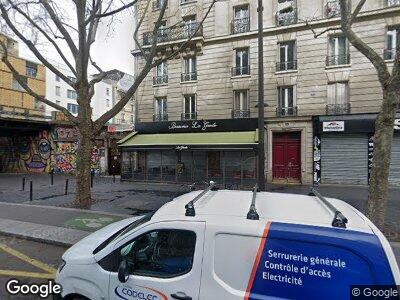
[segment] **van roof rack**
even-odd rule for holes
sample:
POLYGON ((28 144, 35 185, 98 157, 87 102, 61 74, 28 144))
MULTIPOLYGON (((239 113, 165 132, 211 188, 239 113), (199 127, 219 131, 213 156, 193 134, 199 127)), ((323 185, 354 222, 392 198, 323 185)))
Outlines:
POLYGON ((259 192, 258 184, 256 184, 253 190, 253 192, 252 201, 250 206, 249 211, 247 214, 247 219, 250 220, 259 220, 259 215, 257 212, 255 205, 256 200, 257 192, 259 192))
POLYGON ((185 205, 186 213, 185 211, 185 216, 195 216, 195 211, 194 204, 206 194, 210 191, 212 190, 213 191, 217 190, 216 184, 214 181, 210 181, 209 184, 209 186, 204 190, 188 203, 185 205))
POLYGON ((334 206, 325 198, 313 187, 312 187, 310 191, 309 196, 316 196, 319 200, 323 202, 326 207, 334 213, 334 218, 332 222, 332 227, 346 228, 346 223, 348 223, 348 219, 334 206))

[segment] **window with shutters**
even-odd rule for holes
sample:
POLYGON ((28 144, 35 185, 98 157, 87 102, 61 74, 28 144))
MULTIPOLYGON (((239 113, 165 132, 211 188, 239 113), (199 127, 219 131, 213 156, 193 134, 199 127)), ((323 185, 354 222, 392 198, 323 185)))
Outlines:
POLYGON ((326 113, 329 115, 335 115, 346 114, 350 113, 349 92, 349 87, 348 82, 338 82, 334 83, 329 83, 327 86, 327 104, 326 113))

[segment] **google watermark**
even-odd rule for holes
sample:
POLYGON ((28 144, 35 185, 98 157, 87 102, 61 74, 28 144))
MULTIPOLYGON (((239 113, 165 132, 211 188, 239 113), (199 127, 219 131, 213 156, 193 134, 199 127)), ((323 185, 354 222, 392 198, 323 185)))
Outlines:
POLYGON ((379 299, 400 300, 400 290, 399 286, 391 285, 367 285, 363 286, 351 286, 350 291, 350 300, 375 299, 379 299))
POLYGON ((48 297, 53 294, 59 294, 62 292, 62 288, 60 284, 54 283, 53 281, 49 281, 45 283, 39 284, 35 283, 29 284, 22 284, 19 280, 15 279, 10 279, 6 284, 6 291, 11 295, 36 295, 43 299, 48 297))

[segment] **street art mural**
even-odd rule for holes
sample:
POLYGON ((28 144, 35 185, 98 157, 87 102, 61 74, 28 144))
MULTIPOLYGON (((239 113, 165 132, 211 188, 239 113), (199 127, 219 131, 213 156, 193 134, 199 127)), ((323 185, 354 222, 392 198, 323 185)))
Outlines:
POLYGON ((41 131, 37 135, 24 137, 17 136, 11 137, 2 137, 0 144, 0 172, 14 172, 37 173, 49 172, 51 169, 51 149, 52 151, 50 133, 47 131, 41 131))
MULTIPOLYGON (((0 137, 0 172, 21 173, 41 173, 54 171, 56 173, 74 173, 76 169, 77 150, 79 146, 78 140, 78 129, 70 127, 56 126, 50 131, 42 131, 30 136, 22 136, 0 137)), ((104 141, 100 140, 96 140, 91 155, 91 164, 92 170, 95 174, 99 174, 105 170, 101 171, 101 158, 104 157, 104 141)))

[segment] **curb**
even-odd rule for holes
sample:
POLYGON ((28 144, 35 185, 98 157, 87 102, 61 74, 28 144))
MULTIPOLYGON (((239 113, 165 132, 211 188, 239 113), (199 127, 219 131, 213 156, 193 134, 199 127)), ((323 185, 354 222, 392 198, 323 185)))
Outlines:
POLYGON ((50 245, 65 247, 69 248, 70 247, 75 244, 73 243, 64 242, 60 241, 57 241, 50 239, 34 237, 33 236, 21 234, 11 233, 0 230, 0 234, 6 236, 18 238, 22 239, 36 242, 40 243, 44 243, 50 245))

